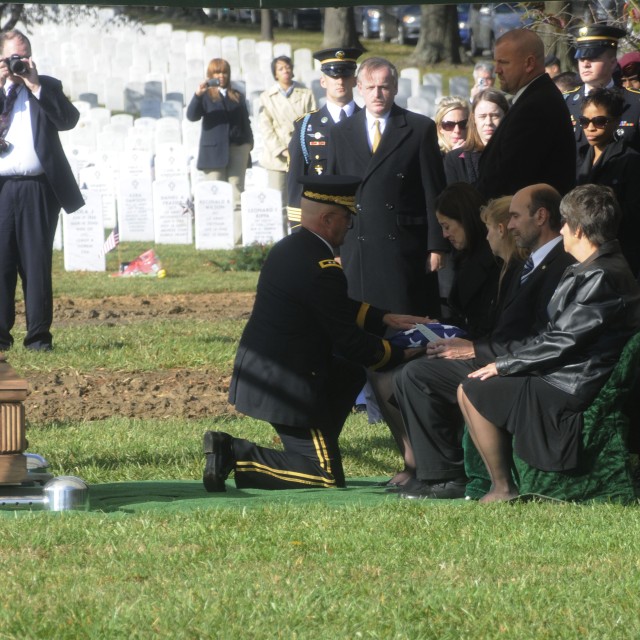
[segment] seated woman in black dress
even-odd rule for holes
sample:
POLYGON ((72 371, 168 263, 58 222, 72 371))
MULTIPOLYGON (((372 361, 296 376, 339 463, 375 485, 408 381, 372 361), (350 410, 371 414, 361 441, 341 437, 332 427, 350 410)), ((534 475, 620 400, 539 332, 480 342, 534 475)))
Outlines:
MULTIPOLYGON (((471 339, 489 333, 492 326, 497 295, 500 266, 486 239, 487 229, 480 217, 480 212, 485 200, 474 187, 464 182, 447 186, 437 199, 435 204, 436 214, 441 225, 444 237, 448 239, 453 248, 454 276, 448 303, 452 316, 441 321, 456 325, 465 330, 471 339)), ((390 479, 389 486, 402 486, 415 475, 415 463, 413 453, 399 409, 393 400, 393 375, 396 370, 387 373, 368 372, 368 380, 376 396, 380 410, 393 435, 404 460, 404 469, 390 479)))
POLYGON ((616 132, 619 127, 625 105, 624 98, 617 89, 595 89, 585 98, 582 105, 582 116, 578 119, 589 145, 579 150, 577 178, 577 185, 590 183, 606 185, 612 188, 620 205, 622 213, 618 237, 620 241, 622 252, 628 260, 633 273, 638 276, 640 269, 640 153, 629 147, 624 139, 617 140, 616 132))
POLYGON ((487 229, 480 216, 480 211, 484 204, 483 196, 472 186, 462 181, 447 186, 438 197, 435 204, 436 215, 444 236, 452 245, 453 281, 447 302, 451 315, 446 322, 463 328, 471 338, 482 336, 489 332, 493 325, 494 313, 497 297, 500 267, 486 238, 487 229))
POLYGON ((444 157, 444 166, 447 184, 461 181, 473 184, 477 181, 480 155, 508 110, 509 104, 504 93, 495 88, 486 88, 476 94, 471 107, 471 114, 467 127, 467 135, 465 143, 448 151, 444 157))
POLYGON ((511 499, 519 495, 511 477, 512 435, 516 454, 528 464, 544 471, 566 471, 576 467, 582 426, 582 413, 594 399, 612 371, 626 342, 640 327, 640 289, 622 254, 616 237, 621 211, 610 187, 583 184, 563 198, 560 208, 564 221, 561 231, 565 249, 579 262, 567 268, 549 304, 549 323, 543 332, 512 345, 509 353, 471 374, 458 390, 458 400, 473 440, 491 476, 492 488, 481 500, 487 502, 511 499))

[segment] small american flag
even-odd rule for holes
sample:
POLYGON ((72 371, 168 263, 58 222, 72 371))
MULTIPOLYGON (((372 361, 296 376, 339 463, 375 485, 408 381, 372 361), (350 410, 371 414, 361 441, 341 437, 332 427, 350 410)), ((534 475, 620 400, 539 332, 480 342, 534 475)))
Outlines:
POLYGON ((119 243, 119 235, 118 226, 116 225, 105 241, 102 248, 101 255, 105 255, 117 247, 119 243))

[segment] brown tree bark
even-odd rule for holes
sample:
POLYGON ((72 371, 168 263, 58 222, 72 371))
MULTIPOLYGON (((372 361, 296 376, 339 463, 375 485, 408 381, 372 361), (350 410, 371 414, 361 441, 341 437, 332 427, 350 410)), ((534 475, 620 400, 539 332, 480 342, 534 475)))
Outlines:
POLYGON ((359 40, 355 25, 354 14, 353 7, 343 7, 341 8, 326 8, 324 16, 324 33, 323 37, 322 48, 341 47, 352 47, 364 49, 359 40))
POLYGON ((458 28, 458 18, 456 5, 422 5, 421 10, 421 25, 420 36, 411 58, 414 64, 423 65, 429 65, 444 61, 453 64, 459 64, 461 60, 460 50, 461 46, 458 28))
POLYGON ((271 9, 260 9, 261 25, 261 30, 260 39, 263 41, 274 41, 273 19, 273 15, 271 9))

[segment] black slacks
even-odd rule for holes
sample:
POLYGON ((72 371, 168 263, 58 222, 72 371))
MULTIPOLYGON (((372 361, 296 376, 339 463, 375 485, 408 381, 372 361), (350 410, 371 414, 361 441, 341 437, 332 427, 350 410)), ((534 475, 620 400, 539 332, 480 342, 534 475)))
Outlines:
POLYGON ((309 427, 280 425, 272 423, 282 442, 284 451, 263 447, 244 439, 234 438, 233 447, 236 459, 235 470, 235 484, 239 488, 284 489, 345 487, 345 478, 338 440, 345 422, 352 409, 356 397, 366 380, 363 367, 335 358, 329 385, 321 400, 323 406, 318 415, 331 416, 322 426, 313 426, 313 416, 309 416, 309 427))
POLYGON ((464 427, 464 421, 457 402, 457 388, 467 375, 479 367, 475 360, 453 360, 420 358, 399 369, 394 378, 394 388, 396 400, 402 415, 415 456, 417 478, 430 481, 454 479, 464 475, 464 456, 461 444, 464 427))
POLYGON ((11 331, 15 322, 15 295, 18 274, 20 276, 25 300, 27 332, 24 342, 25 346, 37 347, 51 344, 52 338, 50 331, 53 315, 52 277, 51 278, 53 244, 60 208, 44 175, 32 177, 0 177, 0 347, 9 347, 13 342, 11 331))

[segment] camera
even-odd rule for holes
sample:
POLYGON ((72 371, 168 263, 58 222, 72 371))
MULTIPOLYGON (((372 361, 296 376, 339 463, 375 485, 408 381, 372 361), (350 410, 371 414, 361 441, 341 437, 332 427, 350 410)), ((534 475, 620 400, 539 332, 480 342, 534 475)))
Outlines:
POLYGON ((216 78, 212 78, 207 80, 207 86, 210 87, 219 87, 220 85, 220 80, 216 78))
POLYGON ((5 59, 4 61, 7 65, 11 73, 15 75, 23 75, 29 73, 29 66, 27 62, 19 54, 14 54, 10 57, 5 59))

